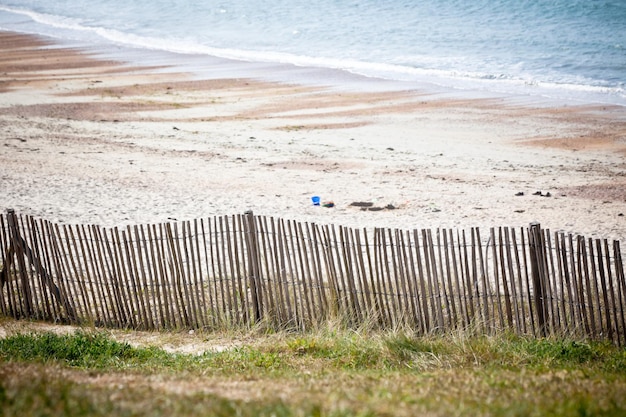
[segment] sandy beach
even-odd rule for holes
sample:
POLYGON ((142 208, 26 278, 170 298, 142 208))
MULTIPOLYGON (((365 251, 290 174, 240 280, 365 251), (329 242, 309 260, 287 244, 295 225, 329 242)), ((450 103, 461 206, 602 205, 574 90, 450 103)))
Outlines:
POLYGON ((626 108, 605 106, 546 105, 516 98, 474 99, 416 91, 361 91, 318 86, 263 82, 253 77, 199 79, 191 74, 101 60, 78 50, 60 47, 34 37, 0 31, 0 189, 2 210, 10 209, 58 222, 117 226, 236 214, 251 210, 258 214, 302 221, 358 227, 421 228, 521 227, 537 220, 545 228, 601 238, 626 239, 626 108), (313 206, 311 196, 317 196, 334 207, 313 206))

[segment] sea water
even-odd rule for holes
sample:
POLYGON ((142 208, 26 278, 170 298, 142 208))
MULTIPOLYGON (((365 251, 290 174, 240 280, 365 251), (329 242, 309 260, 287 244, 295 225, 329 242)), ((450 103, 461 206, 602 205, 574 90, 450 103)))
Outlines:
POLYGON ((405 88, 430 86, 441 91, 466 92, 535 97, 578 102, 626 105, 626 1, 620 0, 259 0, 97 0, 0 0, 0 29, 47 36, 84 46, 111 47, 122 57, 136 56, 141 51, 198 71, 210 71, 218 59, 242 63, 241 68, 265 68, 265 74, 288 74, 291 67, 304 78, 322 79, 324 74, 334 74, 333 79, 342 80, 341 74, 400 83, 405 88))

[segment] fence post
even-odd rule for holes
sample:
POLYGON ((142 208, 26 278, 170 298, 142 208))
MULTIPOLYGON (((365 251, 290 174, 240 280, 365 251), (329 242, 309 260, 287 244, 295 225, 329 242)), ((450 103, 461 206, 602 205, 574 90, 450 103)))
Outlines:
MULTIPOLYGON (((2 264, 2 268, 0 271, 0 291, 3 289, 9 278, 9 270, 10 270, 14 255, 14 248, 11 243, 10 230, 8 232, 9 234, 6 251, 3 255, 2 264)), ((9 210, 7 210, 7 221, 8 223, 9 210)))
POLYGON ((246 241, 248 250, 247 254, 249 267, 248 270, 250 275, 249 279, 249 283, 252 296, 252 304, 254 311, 255 322, 260 322, 262 315, 263 307, 262 302, 261 289, 258 247, 258 242, 253 211, 249 210, 245 212, 245 222, 244 220, 246 241))
POLYGON ((541 336, 547 336, 546 322, 547 306, 546 293, 547 295, 546 284, 544 251, 541 227, 537 221, 530 224, 529 235, 530 259, 531 262, 534 298, 534 303, 536 308, 539 328, 541 336))
POLYGON ((32 295, 27 270, 26 263, 24 259, 25 249, 22 238, 19 231, 17 218, 14 209, 7 209, 7 220, 9 231, 9 237, 10 244, 13 248, 15 255, 16 253, 19 268, 19 272, 22 290, 23 301, 26 315, 26 317, 31 318, 34 312, 33 307, 32 295))

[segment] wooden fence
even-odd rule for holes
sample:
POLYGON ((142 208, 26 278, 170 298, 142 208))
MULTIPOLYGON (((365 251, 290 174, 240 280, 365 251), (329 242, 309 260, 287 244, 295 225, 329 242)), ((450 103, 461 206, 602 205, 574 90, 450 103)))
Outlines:
POLYGON ((0 216, 1 274, 0 311, 4 316, 137 329, 214 328, 229 326, 249 326, 262 322, 274 327, 306 329, 334 317, 345 321, 347 325, 391 328, 404 325, 419 334, 465 329, 487 333, 503 330, 534 336, 563 335, 610 340, 619 345, 626 345, 626 285, 619 242, 548 232, 535 223, 521 229, 491 228, 485 236, 477 227, 469 230, 428 230, 354 229, 338 226, 313 224, 245 214, 171 223, 108 228, 91 225, 61 225, 8 211, 0 216))

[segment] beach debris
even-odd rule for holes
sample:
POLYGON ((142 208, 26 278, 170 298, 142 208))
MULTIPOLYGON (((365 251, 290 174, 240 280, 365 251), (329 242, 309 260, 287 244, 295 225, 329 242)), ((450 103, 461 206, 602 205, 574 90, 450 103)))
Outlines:
POLYGON ((326 201, 322 203, 321 201, 321 197, 319 196, 312 196, 311 199, 313 205, 316 206, 321 206, 327 208, 331 208, 335 206, 335 203, 332 201, 326 201))
POLYGON ((524 192, 520 192, 522 191, 518 192, 514 195, 517 196, 524 196, 524 192))
POLYGON ((383 206, 375 206, 373 202, 360 201, 356 201, 351 203, 350 206, 360 208, 361 211, 375 211, 390 210, 394 210, 399 208, 392 204, 387 204, 383 206))
POLYGON ((351 206, 365 208, 372 207, 374 204, 371 202, 364 202, 360 201, 358 202, 353 202, 349 205, 351 206))
POLYGON ((551 193, 549 192, 544 193, 541 191, 536 191, 536 192, 532 194, 535 195, 543 197, 551 197, 551 193))

